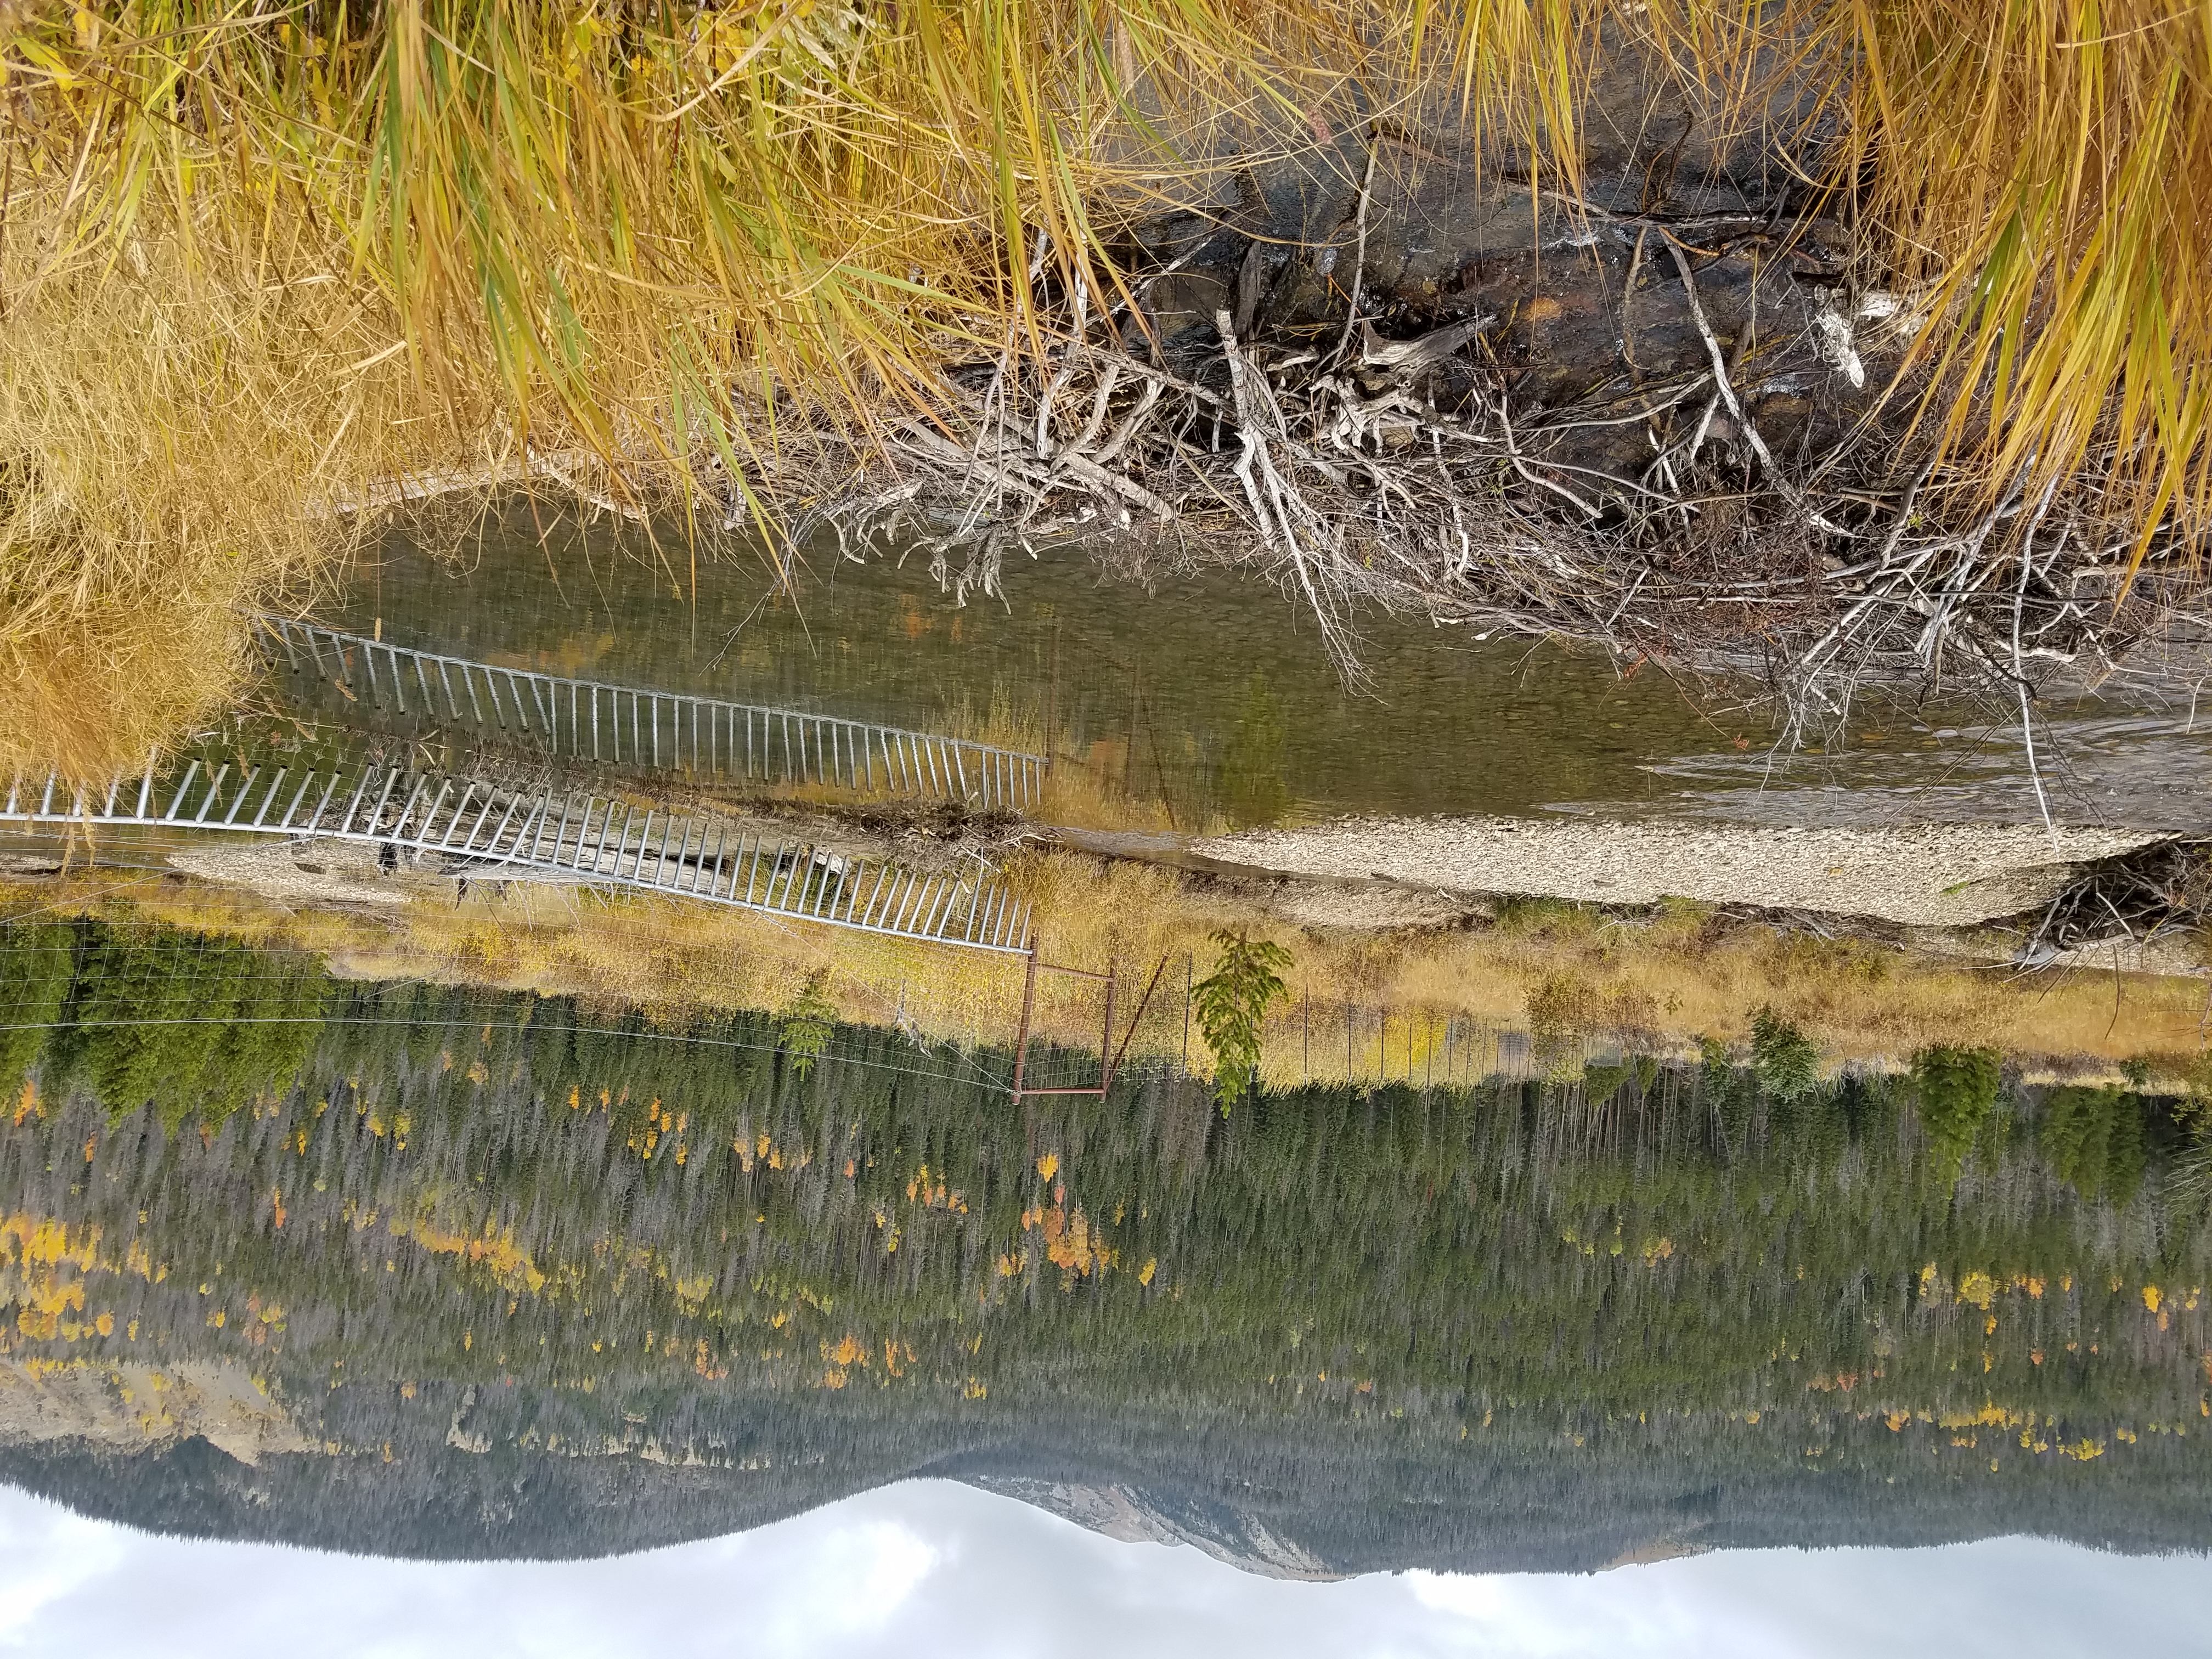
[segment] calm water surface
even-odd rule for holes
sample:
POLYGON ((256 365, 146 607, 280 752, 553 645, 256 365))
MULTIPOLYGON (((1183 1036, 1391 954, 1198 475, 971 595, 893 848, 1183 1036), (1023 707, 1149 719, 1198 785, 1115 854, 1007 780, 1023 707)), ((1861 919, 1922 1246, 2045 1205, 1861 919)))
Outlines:
MULTIPOLYGON (((456 556, 433 558, 403 530, 365 559, 329 620, 391 640, 501 663, 933 729, 985 732, 1036 744, 1049 713, 1064 754, 1084 761, 1109 786, 1164 802, 1186 824, 1210 814, 1247 823, 1337 813, 1580 812, 1716 816, 1778 823, 1880 823, 1911 819, 2032 821, 2039 815, 2014 714, 1970 706, 1897 707, 1869 697, 1846 733, 1815 751, 1782 755, 1760 685, 1680 682, 1657 668, 1537 642, 1372 614, 1361 629, 1362 683, 1347 689, 1298 611, 1270 588, 1217 574, 1139 586, 1110 579, 1072 550, 1008 562, 1003 602, 971 592, 962 606, 928 576, 923 555, 856 563, 820 546, 790 595, 743 553, 696 565, 678 537, 657 553, 637 535, 519 508, 481 520, 456 556)), ((2069 821, 2188 830, 2212 817, 2212 707, 2198 722, 2186 686, 2169 698, 2116 692, 2050 708, 2037 741, 2055 814, 2069 821)))

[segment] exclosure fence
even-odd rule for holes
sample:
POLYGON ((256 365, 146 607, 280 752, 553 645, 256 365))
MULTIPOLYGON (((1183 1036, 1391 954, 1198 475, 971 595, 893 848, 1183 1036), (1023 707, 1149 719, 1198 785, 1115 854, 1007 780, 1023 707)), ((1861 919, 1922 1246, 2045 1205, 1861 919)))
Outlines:
MULTIPOLYGON (((1261 1024, 1261 1076, 1268 1089, 1285 1091, 1307 1084, 1356 1088, 1468 1089, 1498 1083, 1576 1083, 1594 1066, 1622 1066, 1634 1058, 1615 1035, 1595 1032, 1532 1032, 1522 1023, 1460 1011, 1351 1003, 1299 987, 1271 1006, 1261 1024)), ((1177 951, 1156 964, 1125 961, 1102 973, 1039 958, 1024 978, 1020 1014, 1013 1033, 1017 1094, 1096 1096, 1131 1063, 1166 1061, 1188 1074, 1207 1065, 1206 1039, 1196 1015, 1194 993, 1206 957, 1177 951), (1048 1024, 1055 1036, 1048 1042, 1035 1033, 1048 1024)), ((957 1024, 969 1014, 919 983, 900 988, 901 1010, 927 1020, 957 1024)), ((1671 1048, 1662 1048, 1671 1062, 1684 1057, 1671 1048)))
POLYGON ((1420 1009, 1388 1009, 1337 1002, 1298 994, 1273 1006, 1262 1024, 1262 1074, 1276 1087, 1312 1081, 1413 1087, 1466 1087, 1492 1081, 1520 1082, 1579 1078, 1589 1066, 1620 1064, 1625 1052, 1618 1041, 1583 1033, 1542 1034, 1471 1014, 1420 1009))
POLYGON ((57 781, 10 786, 0 823, 63 830, 103 825, 242 832, 306 839, 324 837, 447 856, 460 874, 515 874, 641 890, 912 939, 1012 953, 1026 948, 1030 906, 996 874, 929 874, 845 856, 806 842, 772 839, 710 817, 638 807, 598 795, 502 787, 485 781, 384 765, 325 769, 192 761, 181 774, 116 781, 101 795, 68 793, 57 781))
POLYGON ((1348 1081, 1353 1084, 1405 1084, 1406 1088, 1465 1088, 1486 1082, 1533 1082, 1542 1078, 1578 1078, 1588 1066, 1620 1063, 1620 1044, 1574 1032, 1546 1037, 1468 1013, 1439 1013, 1431 1009, 1379 1009, 1292 997, 1272 1008, 1260 1028, 1264 1073, 1272 1083, 1348 1081))
POLYGON ((471 722, 483 732, 509 734, 556 755, 609 763, 783 784, 814 784, 875 795, 900 795, 965 801, 984 808, 1027 810, 1040 799, 1046 763, 1042 756, 970 741, 810 713, 559 677, 425 652, 282 617, 257 617, 263 638, 281 650, 294 672, 315 674, 353 699, 406 716, 471 722))

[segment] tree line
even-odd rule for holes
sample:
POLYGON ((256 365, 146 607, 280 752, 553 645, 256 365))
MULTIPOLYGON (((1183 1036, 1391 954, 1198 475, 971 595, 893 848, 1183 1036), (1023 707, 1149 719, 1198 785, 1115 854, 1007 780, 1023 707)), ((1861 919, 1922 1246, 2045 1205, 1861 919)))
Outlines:
POLYGON ((805 1029, 778 1013, 648 1014, 518 993, 331 981, 308 959, 163 932, 75 923, 9 933, 7 1024, 47 1010, 40 1042, 6 1050, 22 1092, 0 1128, 0 1203, 21 1238, 54 1224, 46 1257, 1 1238, 14 1354, 231 1356, 299 1378, 464 1384, 510 1376, 621 1437, 620 1412, 750 1389, 818 1391, 896 1413, 901 1400, 1036 1401, 1077 1389, 1102 1411, 1142 1414, 1168 1401, 1348 1421, 1407 1413, 1439 1432, 1532 1424, 1584 1437, 1627 1420, 1668 1443, 1762 1431, 1859 1455, 2054 1466, 2075 1454, 2141 1459, 2146 1437, 2203 1421, 2208 1230, 2169 1169, 2188 1132, 2185 1103, 2118 1088, 2027 1087, 1972 1049, 1923 1054, 1912 1073, 1807 1079, 1778 1036, 1688 1064, 1634 1055, 1564 1082, 1256 1091, 1224 1117, 1212 1087, 1160 1067, 1131 1069, 1109 1098, 1010 1103, 1005 1056, 923 1049, 888 1030, 805 1029))

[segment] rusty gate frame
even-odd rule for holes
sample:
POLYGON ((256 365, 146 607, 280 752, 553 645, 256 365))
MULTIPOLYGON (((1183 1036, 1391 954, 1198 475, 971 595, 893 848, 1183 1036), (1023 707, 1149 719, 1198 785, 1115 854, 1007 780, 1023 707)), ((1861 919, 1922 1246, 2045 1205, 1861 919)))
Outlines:
POLYGON ((1027 961, 1010 1096, 1017 1107, 1028 1098, 1054 1096, 1089 1096, 1104 1099, 1164 970, 1168 957, 1162 955, 1118 1048, 1113 1043, 1118 963, 1111 958, 1105 972, 1042 961, 1033 936, 1025 952, 1027 961), (1041 970, 1105 981, 1107 986, 1101 1042, 1102 1076, 1097 1086, 1024 1088, 1027 1048, 1031 1029, 1037 977, 1041 970))

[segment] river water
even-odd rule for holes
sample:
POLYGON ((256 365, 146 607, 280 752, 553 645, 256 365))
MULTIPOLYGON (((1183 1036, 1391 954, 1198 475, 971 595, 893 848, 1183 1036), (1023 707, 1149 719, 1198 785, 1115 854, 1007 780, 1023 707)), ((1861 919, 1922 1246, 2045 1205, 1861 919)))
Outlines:
MULTIPOLYGON (((1296 605, 1268 586, 1216 572, 1136 583, 1115 578, 1073 549, 1010 559, 1000 599, 969 590, 963 604, 928 574, 926 553, 874 553, 863 563, 817 544, 787 588, 745 549, 696 560, 678 532, 653 542, 633 526, 515 506, 487 514, 459 539, 441 532, 434 556, 403 525, 365 555, 324 620, 398 643, 516 666, 936 730, 998 734, 1035 744, 1050 718, 1061 758, 1088 768, 1103 788, 1161 805, 1172 824, 1294 823, 1340 814, 1544 813, 1703 817, 1771 824, 1876 826, 1916 821, 2036 823, 2040 812, 2014 708, 1939 700, 1911 706, 1867 693, 1844 727, 1792 749, 1780 744, 1773 701, 1756 678, 1687 680, 1657 664, 1376 613, 1361 620, 1356 674, 1341 674, 1296 605)), ((2199 720, 2190 685, 2115 684, 2038 709, 2035 748, 2051 814, 2061 823, 2191 832, 2212 816, 2212 704, 2199 720)))

